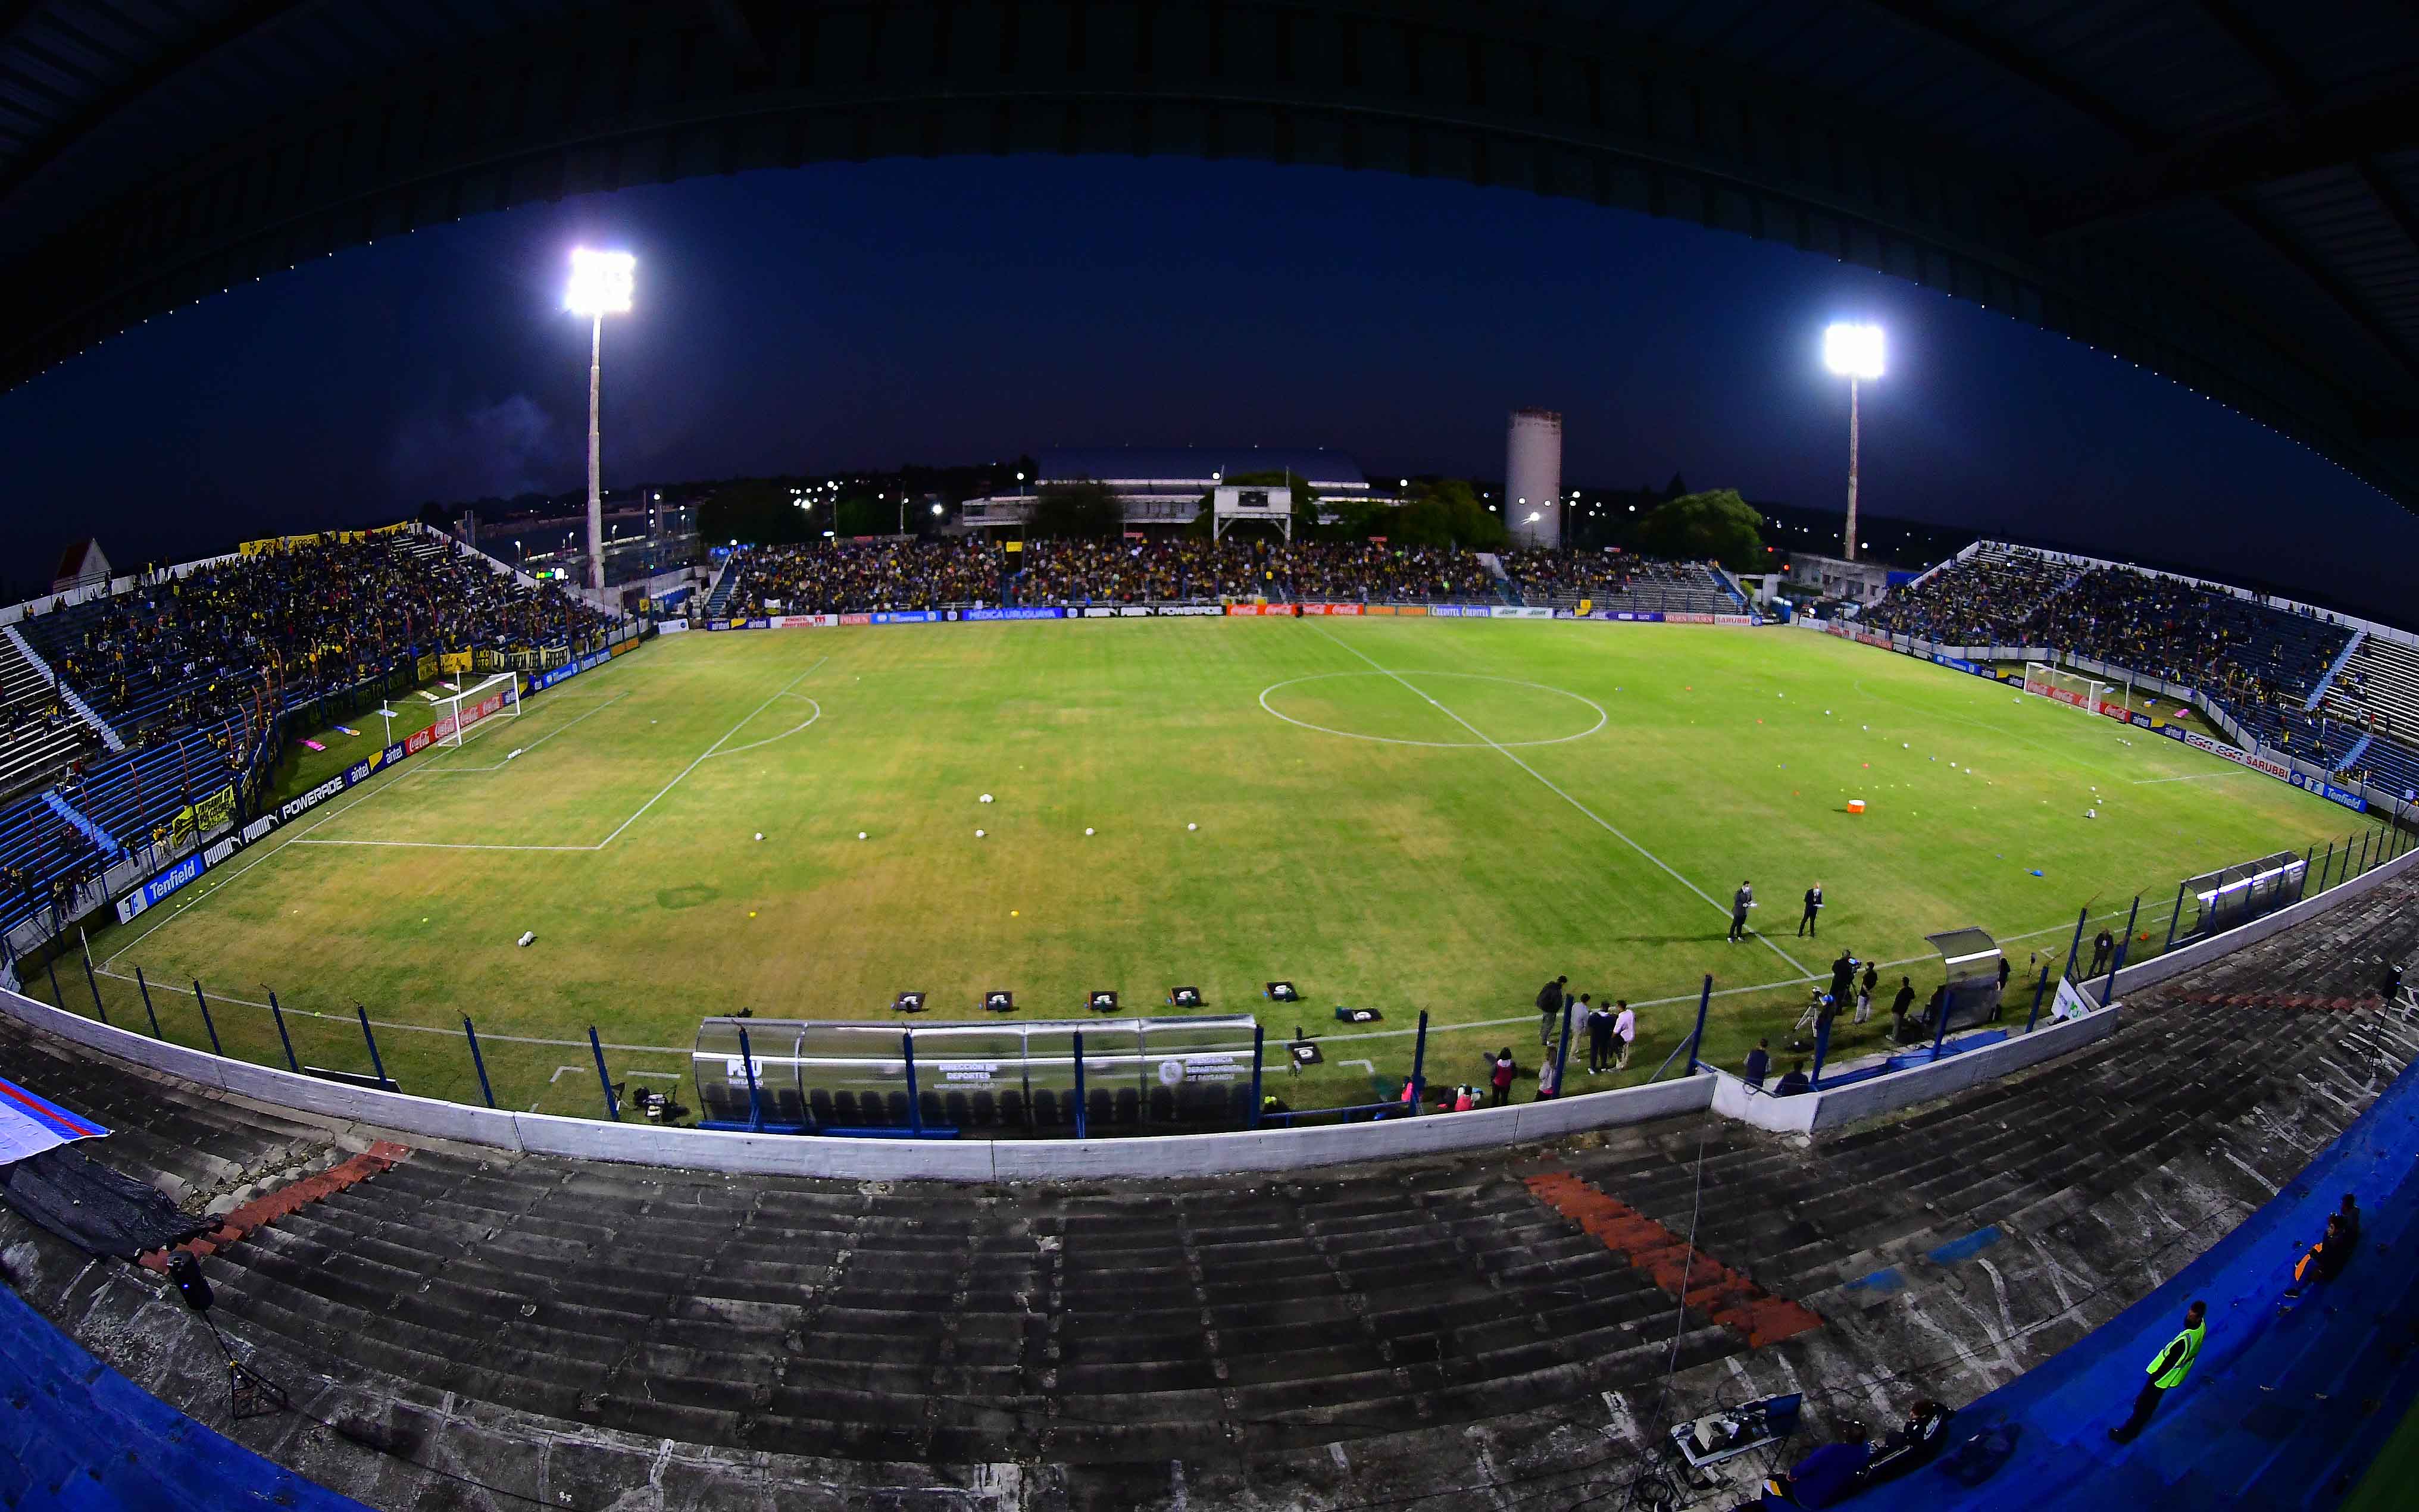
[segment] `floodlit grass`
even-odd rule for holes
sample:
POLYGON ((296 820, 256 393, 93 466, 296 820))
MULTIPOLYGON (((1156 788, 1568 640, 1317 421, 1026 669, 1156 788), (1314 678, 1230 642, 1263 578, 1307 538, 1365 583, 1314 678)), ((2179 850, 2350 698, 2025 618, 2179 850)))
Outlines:
MULTIPOLYGON (((203 980, 229 1050, 283 1061, 264 1004, 274 988, 303 1062, 366 1071, 354 1004, 380 1022, 379 1051, 408 1091, 476 1099, 459 1019, 476 1018, 500 1104, 573 1113, 599 1107, 586 1028, 609 1044, 614 1074, 678 1075, 701 1016, 882 1017, 900 990, 929 992, 932 1018, 974 1018, 984 989, 1012 988, 1025 1018, 1074 1016, 1087 989, 1112 987, 1142 1013, 1179 984, 1202 987, 1211 1011, 1258 1011, 1272 1035, 1323 1030, 1328 1066, 1279 1090, 1298 1106, 1367 1098, 1373 1079, 1407 1072, 1417 1011, 1431 1012, 1430 1082, 1478 1078, 1481 1052, 1507 1043, 1533 1065, 1537 985, 1566 971, 1575 989, 1643 1002, 1637 1080, 1687 1033, 1702 976, 1716 978, 1707 1058, 1733 1063, 1760 1033, 1780 1043, 1816 974, 1844 947, 1888 963, 1876 1020, 1902 973, 1929 993, 1927 933, 1977 924, 1998 935, 2026 982, 2031 951, 2062 957, 2079 906, 2117 917, 2138 891, 2155 950, 2180 878, 2211 866, 2344 837, 2359 817, 2172 741, 1908 659, 1798 631, 1471 621, 1302 620, 1061 622, 686 635, 655 643, 310 812, 152 912, 91 941, 113 1017, 144 1025, 137 966, 171 1038, 205 1043, 190 981, 203 980), (1752 878, 1764 939, 1726 945, 1726 899, 1752 878), (1828 897, 1820 943, 1795 939, 1798 894, 1819 878, 1828 897), (1380 1008, 1385 1022, 1357 1031, 1333 1022, 1333 1004, 1380 1008), (1309 1000, 1279 1008, 1259 996, 1271 977, 1296 981, 1309 1000)), ((69 958, 68 1003, 89 1007, 81 965, 69 958)))

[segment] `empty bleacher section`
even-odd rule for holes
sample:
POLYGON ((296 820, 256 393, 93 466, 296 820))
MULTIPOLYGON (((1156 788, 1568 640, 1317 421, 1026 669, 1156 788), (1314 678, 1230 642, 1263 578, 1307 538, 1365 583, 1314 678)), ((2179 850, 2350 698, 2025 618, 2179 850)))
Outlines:
POLYGON ((2350 771, 2368 773, 2380 786, 2396 793, 2419 787, 2419 649, 2403 640, 2379 634, 2365 635, 2327 690, 2315 717, 2302 715, 2296 728, 2307 734, 2314 726, 2338 767, 2361 741, 2375 736, 2351 762, 2350 771))
POLYGON ((74 717, 46 676, 18 649, 13 638, 0 634, 0 800, 51 779, 75 762, 94 744, 90 731, 74 717))
POLYGON ((1502 553, 1502 565, 1524 603, 1569 610, 1583 599, 1590 601, 1593 612, 1620 611, 1702 614, 1740 614, 1749 608, 1716 568, 1704 563, 1664 562, 1626 555, 1536 549, 1502 553))
MULTIPOLYGON (((2060 1061, 1803 1149, 1701 1115, 1468 1158, 1409 1158, 1298 1180, 985 1186, 733 1176, 424 1145, 369 1182, 320 1188, 267 1225, 212 1241, 206 1265, 239 1348, 341 1434, 272 1425, 258 1445, 386 1507, 423 1505, 449 1475, 585 1506, 675 1486, 697 1505, 800 1486, 801 1504, 1096 1507, 1180 1504, 1364 1505, 1518 1485, 1572 1506, 1630 1480, 1662 1426, 1764 1391, 1803 1390, 1817 1430, 1892 1413, 1917 1394, 1969 1402, 2103 1324, 2267 1201, 2401 1073, 2419 1046, 2410 1016, 2363 996, 2383 962, 2419 950, 2419 888, 2398 878, 2303 926, 2137 996, 2116 1033, 2060 1061)), ((146 1077, 11 1025, 0 1025, 0 1074, 127 1131, 92 1153, 207 1209, 233 1206, 259 1183, 367 1146, 372 1133, 146 1077)), ((206 1418, 219 1383, 177 1355, 185 1324, 146 1276, 85 1260, 8 1214, 0 1237, 20 1291, 123 1370, 206 1418)))

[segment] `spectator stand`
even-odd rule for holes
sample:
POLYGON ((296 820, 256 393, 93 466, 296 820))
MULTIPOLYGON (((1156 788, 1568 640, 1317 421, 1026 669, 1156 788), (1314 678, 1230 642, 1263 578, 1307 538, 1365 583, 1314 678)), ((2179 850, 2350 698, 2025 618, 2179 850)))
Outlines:
MULTIPOLYGON (((81 680, 125 740, 123 752, 87 752, 15 785, 53 780, 54 787, 0 804, 0 940, 20 955, 165 864, 253 815, 288 734, 435 676, 450 658, 466 669, 557 665, 631 633, 629 627, 482 556, 413 527, 248 543, 245 550, 16 607, 1 636, 39 676, 46 658, 62 698, 81 680)), ((22 669, 12 679, 0 664, 0 689, 31 691, 22 669)))
POLYGON ((1862 616, 1863 627, 1919 646, 1979 648, 2056 648, 2055 659, 2114 680, 2191 700, 2235 743, 2257 756, 2290 768, 2322 790, 2331 784, 2403 816, 2419 789, 2419 746, 2410 742, 2394 716, 2408 708, 2411 728, 2419 729, 2419 634, 2196 578, 2056 552, 1980 541, 1862 616))
POLYGON ((2126 1512, 2149 1506, 2263 1507, 2334 1505, 2345 1471, 2366 1465, 2419 1397, 2419 1352, 2408 1349, 2408 1321, 2419 1307, 2419 1270, 2405 1259, 2419 1235, 2419 1075, 2407 1070, 2296 1181, 2157 1290, 2046 1363, 1957 1412, 1947 1449, 1934 1465, 1857 1499, 1871 1512, 1965 1509, 1975 1512, 2126 1512), (2131 1445, 2112 1444, 2105 1432, 2122 1420, 2149 1362, 2177 1332, 2189 1301, 2208 1303, 2207 1341, 2193 1370, 2131 1445), (2319 1236, 2345 1192, 2356 1193, 2365 1214, 2360 1251, 2348 1269, 2297 1306, 2284 1306, 2294 1262, 2319 1236))

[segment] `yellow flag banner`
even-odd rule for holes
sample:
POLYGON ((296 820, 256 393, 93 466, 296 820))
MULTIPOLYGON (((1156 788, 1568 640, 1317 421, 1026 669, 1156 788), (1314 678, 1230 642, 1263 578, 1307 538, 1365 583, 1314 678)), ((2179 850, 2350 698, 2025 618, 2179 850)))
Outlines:
POLYGON ((470 650, 442 652, 438 658, 439 671, 445 673, 462 673, 473 670, 474 652, 470 650))
POLYGON ((236 795, 234 786, 230 784, 194 803, 179 809, 169 822, 167 838, 172 846, 190 845, 200 835, 232 822, 236 812, 236 795))

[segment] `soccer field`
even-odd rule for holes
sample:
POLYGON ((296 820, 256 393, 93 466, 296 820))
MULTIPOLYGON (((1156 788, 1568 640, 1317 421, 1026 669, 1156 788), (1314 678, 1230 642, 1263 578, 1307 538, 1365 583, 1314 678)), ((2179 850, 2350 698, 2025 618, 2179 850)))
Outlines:
POLYGON ((459 1019, 475 1018, 500 1105, 580 1114, 599 1109, 585 1030, 598 1029, 614 1069, 668 1089, 704 1015, 886 1019, 900 991, 927 992, 932 1018, 975 1018, 985 989, 1012 989, 1023 1018, 1072 1017, 1097 987, 1147 1014, 1176 985, 1199 986, 1211 1012, 1257 1011, 1274 1039, 1300 1024, 1323 1037, 1328 1065, 1279 1089, 1298 1106, 1366 1099, 1373 1080, 1408 1072, 1416 1012, 1430 1011, 1429 1081, 1477 1080, 1481 1052, 1509 1043, 1533 1066, 1541 981, 1642 1003, 1641 1052, 1626 1077, 1571 1076, 1575 1091, 1643 1078, 1687 1033, 1705 972, 1718 989, 1706 1055, 1732 1062, 1763 1032, 1779 1040, 1841 949, 1888 963, 1876 1019, 1902 974, 1934 985, 1926 933, 1978 924, 1998 936, 2025 983, 2031 951, 2064 955, 2079 906, 2122 920, 2136 891, 2155 950, 2180 877, 2225 863, 2343 839, 2361 817, 2179 743, 1906 658, 1791 629, 1342 619, 1075 620, 684 635, 653 643, 321 804, 153 910, 91 939, 113 1017, 143 1026, 137 967, 171 1039, 206 1044, 190 983, 203 981, 229 1052, 283 1063, 264 1003, 274 989, 302 1062, 365 1072, 356 1004, 377 1024, 386 1069, 409 1092, 477 1099, 459 1019), (1743 878, 1755 883, 1757 939, 1725 944, 1728 897, 1743 878), (1826 894, 1820 942, 1795 938, 1798 896, 1819 879, 1826 894), (1355 1030, 1333 1021, 1333 1004, 1378 1008, 1384 1021, 1355 1030), (1302 1004, 1266 1003, 1264 982, 1297 983, 1302 1004))

